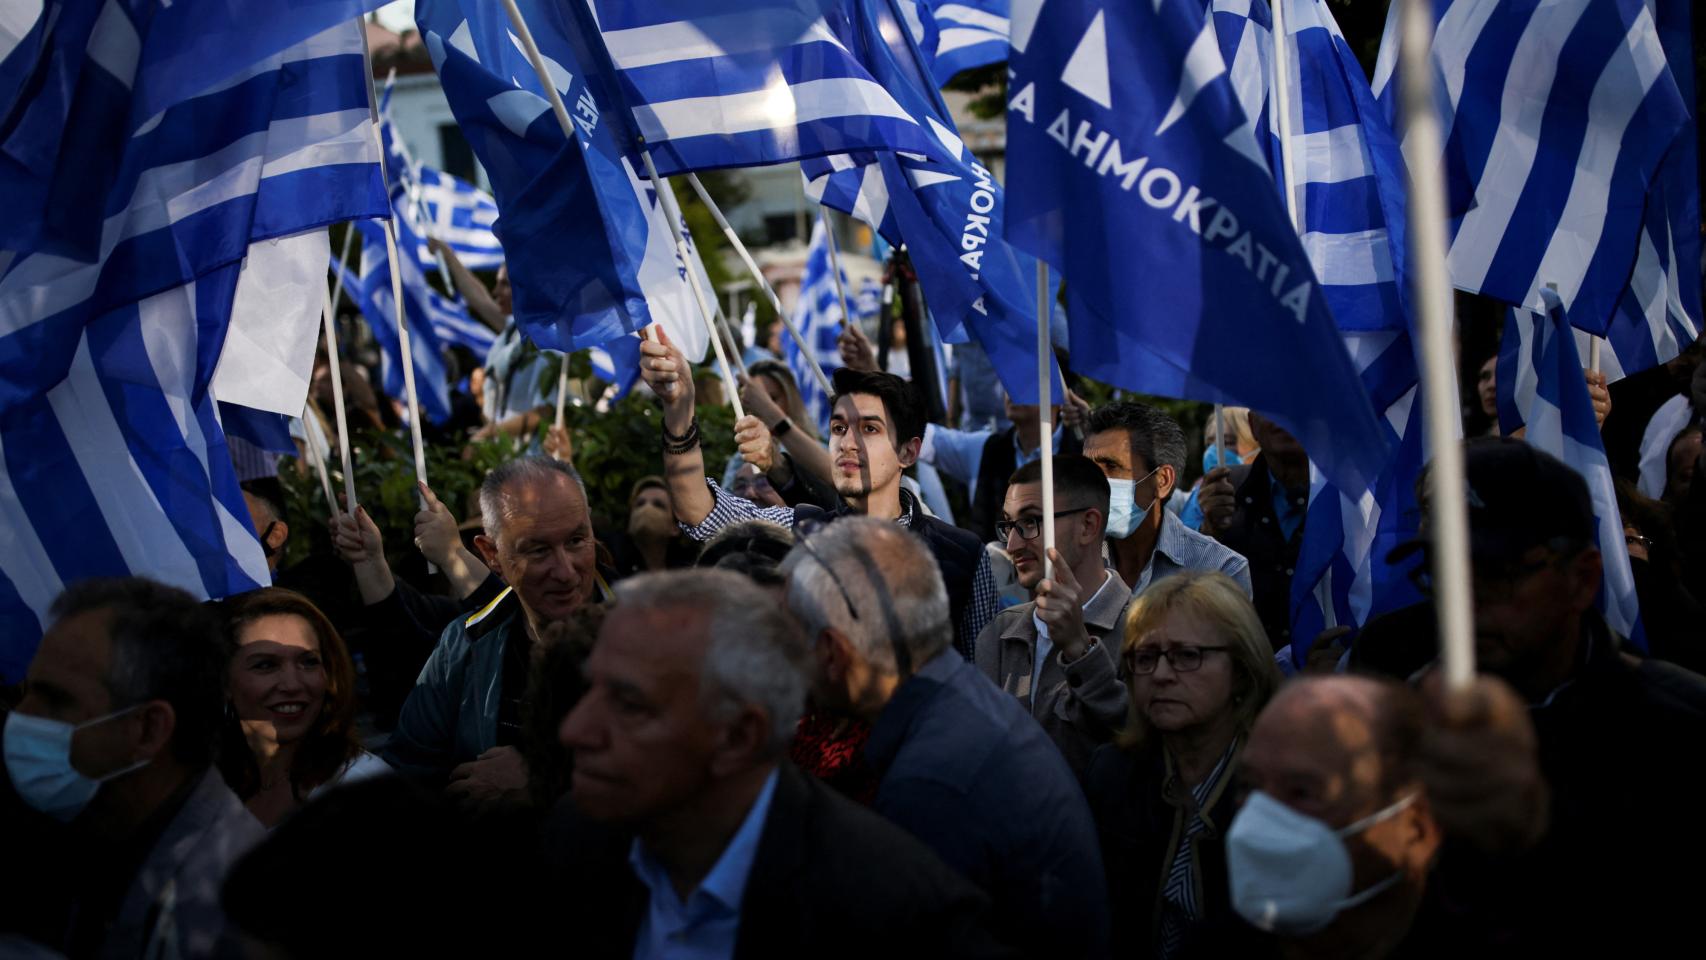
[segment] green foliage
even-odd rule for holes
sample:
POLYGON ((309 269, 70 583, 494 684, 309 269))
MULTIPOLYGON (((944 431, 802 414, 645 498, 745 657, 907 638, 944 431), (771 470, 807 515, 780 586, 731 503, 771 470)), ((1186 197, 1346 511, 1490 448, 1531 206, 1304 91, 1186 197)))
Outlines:
MULTIPOLYGON (((632 483, 646 475, 661 474, 661 413, 652 399, 635 392, 603 414, 590 407, 566 407, 564 420, 574 442, 574 463, 585 481, 595 518, 624 519, 632 483)), ((355 432, 352 452, 358 500, 379 527, 393 569, 418 563, 412 548, 414 521, 418 506, 411 444, 406 433, 355 432)), ((462 447, 428 446, 427 471, 433 492, 458 520, 467 520, 469 501, 490 469, 523 452, 539 450, 548 421, 528 445, 514 439, 496 439, 462 447)), ((294 564, 316 550, 325 550, 328 542, 327 521, 329 515, 317 474, 289 458, 281 462, 280 477, 286 493, 286 521, 292 529, 282 565, 294 564)), ((734 450, 732 409, 725 407, 701 407, 699 414, 708 476, 719 478, 734 450)), ((333 469, 332 483, 340 498, 343 490, 341 469, 333 469)))

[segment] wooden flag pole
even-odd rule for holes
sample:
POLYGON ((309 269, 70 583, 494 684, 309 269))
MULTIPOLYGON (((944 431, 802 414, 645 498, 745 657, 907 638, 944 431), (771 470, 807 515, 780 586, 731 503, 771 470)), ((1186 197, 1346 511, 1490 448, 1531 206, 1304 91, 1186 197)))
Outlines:
POLYGON ((562 355, 555 406, 555 426, 560 428, 564 426, 565 412, 565 401, 568 390, 568 375, 570 356, 566 351, 562 355))
POLYGON ((745 245, 694 173, 689 173, 686 178, 748 269, 758 286, 768 298, 772 305, 778 320, 800 348, 801 354, 809 360, 811 371, 825 397, 832 396, 834 391, 829 379, 818 362, 815 353, 791 318, 745 245))
MULTIPOLYGON (((565 106, 549 75, 533 36, 514 0, 502 0, 508 17, 544 91, 563 134, 573 142, 577 135, 565 106)), ((737 384, 730 370, 723 345, 716 330, 712 312, 696 277, 692 277, 691 287, 715 352, 720 372, 730 396, 731 404, 738 419, 744 415, 737 384)), ((674 207, 673 196, 667 193, 645 145, 641 142, 639 151, 654 189, 658 195, 673 233, 677 252, 684 264, 691 264, 691 258, 682 235, 679 217, 674 207)))
POLYGON ((333 302, 329 293, 323 292, 323 317, 334 405, 334 413, 344 476, 345 498, 345 509, 353 514, 358 505, 354 480, 348 424, 341 375, 339 351, 333 313, 333 302))
POLYGON ((1040 450, 1042 485, 1042 525, 1044 552, 1044 578, 1052 581, 1054 574, 1052 556, 1056 543, 1054 524, 1055 508, 1053 462, 1054 417, 1052 407, 1051 346, 1049 325, 1051 300, 1049 288, 1047 263, 1039 258, 1037 262, 1037 343, 1040 431, 1040 450))
MULTIPOLYGON (((1461 442, 1453 343, 1453 298, 1446 261, 1446 203, 1442 169, 1434 162, 1409 163, 1411 256, 1421 341, 1420 345, 1427 437, 1432 450, 1430 509, 1432 578, 1438 606, 1440 644, 1445 679, 1448 689, 1466 690, 1473 680, 1475 664, 1465 461, 1461 442)), ((1435 95, 1432 53, 1433 5, 1429 0, 1400 0, 1400 76, 1406 142, 1414 145, 1412 157, 1435 158, 1442 154, 1442 136, 1435 95)))

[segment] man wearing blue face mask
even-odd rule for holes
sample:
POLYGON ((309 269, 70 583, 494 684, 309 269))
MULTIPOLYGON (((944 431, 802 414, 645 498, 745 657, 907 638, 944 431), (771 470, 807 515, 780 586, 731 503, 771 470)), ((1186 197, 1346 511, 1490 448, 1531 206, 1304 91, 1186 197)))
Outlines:
POLYGON ((1188 529, 1165 504, 1175 490, 1184 465, 1186 443, 1179 423, 1159 409, 1136 401, 1120 400, 1098 407, 1090 415, 1083 453, 1100 467, 1109 480, 1111 497, 1107 526, 1108 550, 1113 567, 1135 596, 1152 583, 1183 570, 1218 571, 1230 576, 1249 596, 1251 585, 1247 560, 1235 551, 1196 531, 1188 529))
POLYGON ((69 956, 156 956, 173 948, 186 959, 230 952, 218 896, 226 869, 265 832, 211 765, 223 712, 224 658, 217 623, 189 594, 140 578, 83 581, 68 588, 52 606, 53 622, 30 665, 23 699, 5 721, 3 753, 7 782, 21 804, 41 815, 7 816, 3 848, 37 871, 27 891, 0 899, 0 929, 19 931, 69 956))
POLYGON ((1226 857, 1233 907, 1247 923, 1275 935, 1283 957, 1364 958, 1442 956, 1451 931, 1422 919, 1428 877, 1443 834, 1433 815, 1419 763, 1425 716, 1416 693, 1392 683, 1353 676, 1300 679, 1283 688, 1257 718, 1242 758, 1240 781, 1249 791, 1226 836, 1226 857))

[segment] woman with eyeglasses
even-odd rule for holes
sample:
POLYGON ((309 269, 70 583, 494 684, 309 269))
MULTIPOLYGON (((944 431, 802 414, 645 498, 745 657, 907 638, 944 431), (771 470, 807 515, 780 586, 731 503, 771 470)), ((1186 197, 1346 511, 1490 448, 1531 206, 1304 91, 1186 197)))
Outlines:
POLYGON ((1255 608, 1234 581, 1219 572, 1183 572, 1154 584, 1131 602, 1122 629, 1121 668, 1130 696, 1129 720, 1118 741, 1098 748, 1091 760, 1085 787, 1099 831, 1107 875, 1115 956, 1173 958, 1229 955, 1259 936, 1230 909, 1223 838, 1236 809, 1235 782, 1240 749, 1255 719, 1282 680, 1255 608))

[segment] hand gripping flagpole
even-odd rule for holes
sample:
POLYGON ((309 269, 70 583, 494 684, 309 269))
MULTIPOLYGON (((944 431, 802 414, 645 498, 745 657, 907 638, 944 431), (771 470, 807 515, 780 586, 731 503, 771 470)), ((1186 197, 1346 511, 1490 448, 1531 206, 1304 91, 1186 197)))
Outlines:
POLYGON ((824 396, 832 396, 835 391, 801 332, 785 310, 779 298, 750 253, 708 192, 694 173, 689 173, 686 178, 748 269, 755 281, 770 301, 778 319, 799 347, 802 355, 809 359, 811 371, 824 396))
MULTIPOLYGON (((333 301, 330 294, 323 290, 323 315, 337 432, 341 459, 343 465, 345 494, 345 510, 353 514, 358 505, 354 481, 351 447, 341 375, 339 351, 333 313, 333 301)), ((355 229, 352 223, 349 228, 352 233, 355 229)))
MULTIPOLYGON (((841 308, 844 327, 850 328, 856 323, 856 319, 850 310, 843 286, 841 272, 842 270, 838 247, 827 214, 827 207, 819 206, 819 218, 824 228, 827 248, 830 261, 830 270, 841 308)), ((833 396, 833 390, 829 395, 833 396)))
MULTIPOLYGON (((684 237, 678 211, 672 194, 658 175, 646 145, 642 141, 639 151, 645 165, 648 176, 658 197, 675 240, 678 255, 688 270, 688 285, 692 290, 702 318, 708 331, 719 369, 737 419, 745 416, 737 383, 731 372, 725 349, 714 319, 715 313, 708 303, 695 271, 691 270, 692 258, 684 237)), ((503 1, 513 7, 513 0, 503 1)))
MULTIPOLYGON (((690 284, 717 358, 718 366, 737 418, 744 416, 737 383, 731 373, 723 345, 716 329, 712 311, 706 302, 704 293, 690 267, 691 260, 673 204, 673 197, 666 193, 643 141, 638 147, 648 175, 674 235, 677 252, 684 264, 689 266, 690 284)), ((576 139, 574 128, 560 95, 552 82, 534 38, 514 0, 502 0, 509 19, 532 66, 564 135, 572 142, 576 139)))
POLYGON ((1044 578, 1052 581, 1054 576, 1052 556, 1056 542, 1054 525, 1055 509, 1053 462, 1053 438, 1052 381, 1050 360, 1052 353, 1049 325, 1051 300, 1048 279, 1048 264, 1039 257, 1037 261, 1037 343, 1040 429, 1039 437, 1042 483, 1042 523, 1044 554, 1044 578))
MULTIPOLYGON (((1438 617, 1444 674, 1448 689, 1466 689, 1473 680, 1475 665, 1465 466, 1459 430, 1458 394, 1454 368, 1452 295, 1446 261, 1446 209, 1443 173, 1435 162, 1408 163, 1410 190, 1409 214, 1411 255, 1419 320, 1427 437, 1433 453, 1430 475, 1429 519, 1432 530, 1432 578, 1438 602, 1438 617)), ((1436 158, 1442 153, 1440 121, 1434 97, 1432 4, 1427 0, 1400 0, 1400 76, 1406 141, 1414 143, 1413 158, 1436 158)))

